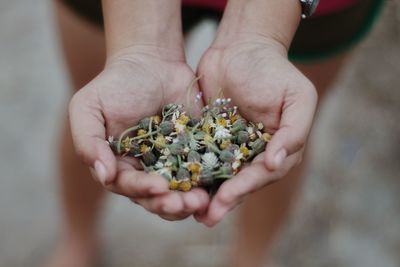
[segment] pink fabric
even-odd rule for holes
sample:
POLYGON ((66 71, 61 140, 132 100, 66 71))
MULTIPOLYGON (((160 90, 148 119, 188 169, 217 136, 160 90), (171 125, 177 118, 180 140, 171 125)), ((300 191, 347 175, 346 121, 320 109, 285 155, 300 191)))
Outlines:
MULTIPOLYGON (((317 16, 326 14, 337 11, 350 6, 356 3, 359 0, 320 0, 320 2, 315 14, 317 16)), ((226 4, 227 0, 182 0, 183 4, 186 5, 195 6, 199 6, 211 8, 217 10, 223 10, 226 4)))

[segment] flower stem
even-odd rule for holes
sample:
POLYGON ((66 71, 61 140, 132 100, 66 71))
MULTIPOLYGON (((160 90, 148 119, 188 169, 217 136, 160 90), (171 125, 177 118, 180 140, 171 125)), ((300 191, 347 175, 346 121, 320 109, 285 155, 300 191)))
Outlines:
POLYGON ((127 129, 120 135, 117 146, 117 151, 119 155, 121 152, 121 144, 124 137, 131 132, 137 130, 139 127, 139 125, 136 125, 127 129))
POLYGON ((160 132, 159 128, 158 130, 151 132, 148 133, 140 136, 135 136, 137 137, 132 138, 132 141, 137 140, 151 136, 152 136, 159 133, 160 132))

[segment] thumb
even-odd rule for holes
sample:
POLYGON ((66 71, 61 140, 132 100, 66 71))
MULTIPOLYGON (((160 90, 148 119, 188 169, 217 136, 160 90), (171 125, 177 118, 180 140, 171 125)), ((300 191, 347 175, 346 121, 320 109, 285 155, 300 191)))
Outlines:
POLYGON ((91 168, 92 173, 103 185, 111 183, 114 179, 116 175, 116 159, 111 149, 106 141, 106 137, 105 122, 98 104, 91 102, 91 97, 83 89, 75 94, 70 103, 69 108, 69 112, 72 136, 76 152, 80 159, 91 168))
POLYGON ((265 161, 266 165, 269 170, 276 170, 280 168, 287 157, 301 150, 305 144, 310 131, 317 103, 317 95, 314 89, 312 90, 308 90, 302 91, 302 95, 294 94, 286 99, 282 110, 281 119, 278 130, 275 133, 267 146, 265 156, 265 161))

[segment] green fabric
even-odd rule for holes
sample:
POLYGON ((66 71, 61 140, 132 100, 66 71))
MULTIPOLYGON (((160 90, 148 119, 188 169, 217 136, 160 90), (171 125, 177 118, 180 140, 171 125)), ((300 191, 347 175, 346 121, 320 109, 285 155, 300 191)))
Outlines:
POLYGON ((289 59, 294 62, 305 63, 310 63, 318 61, 322 61, 336 56, 347 51, 356 45, 365 38, 372 28, 380 14, 385 0, 374 0, 373 8, 371 8, 370 15, 366 16, 366 20, 363 27, 347 42, 341 44, 337 46, 333 49, 328 50, 309 53, 294 53, 289 51, 289 59))

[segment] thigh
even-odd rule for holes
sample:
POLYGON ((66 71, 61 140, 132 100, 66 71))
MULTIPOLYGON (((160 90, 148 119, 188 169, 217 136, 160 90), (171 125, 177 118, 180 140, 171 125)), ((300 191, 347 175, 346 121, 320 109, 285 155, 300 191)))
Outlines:
POLYGON ((75 13, 68 7, 59 1, 55 1, 55 6, 59 31, 60 42, 62 47, 67 69, 68 69, 74 88, 79 89, 93 79, 97 74, 101 72, 104 66, 106 57, 105 39, 103 30, 98 26, 89 22, 75 13))

